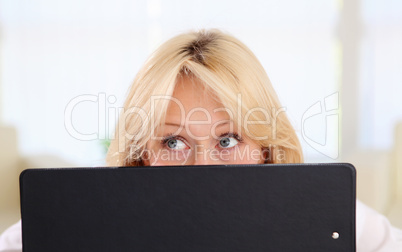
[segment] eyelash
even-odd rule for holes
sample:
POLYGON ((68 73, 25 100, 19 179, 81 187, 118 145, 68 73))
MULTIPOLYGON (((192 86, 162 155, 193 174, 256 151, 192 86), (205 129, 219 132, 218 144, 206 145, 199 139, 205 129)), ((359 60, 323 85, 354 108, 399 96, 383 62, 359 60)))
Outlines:
POLYGON ((223 134, 222 133, 219 137, 219 141, 220 140, 225 137, 232 137, 236 139, 239 143, 242 143, 243 142, 243 138, 242 138, 235 132, 227 132, 223 134))
POLYGON ((163 137, 162 141, 161 139, 161 144, 164 146, 166 146, 168 141, 172 139, 177 139, 182 141, 186 143, 188 142, 182 137, 178 135, 175 135, 172 133, 169 134, 163 137))

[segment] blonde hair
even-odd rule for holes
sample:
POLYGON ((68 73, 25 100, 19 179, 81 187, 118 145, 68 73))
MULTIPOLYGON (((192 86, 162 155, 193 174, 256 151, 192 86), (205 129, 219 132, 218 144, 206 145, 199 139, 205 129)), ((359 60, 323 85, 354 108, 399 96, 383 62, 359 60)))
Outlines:
POLYGON ((114 166, 135 166, 142 165, 141 159, 144 149, 152 134, 164 123, 169 100, 157 96, 164 95, 172 96, 178 78, 185 76, 195 78, 207 88, 213 92, 227 110, 231 111, 230 115, 237 125, 263 148, 268 150, 272 157, 268 163, 298 163, 303 162, 302 150, 295 132, 281 106, 277 96, 265 71, 255 56, 241 41, 216 29, 185 33, 172 38, 163 44, 151 55, 137 75, 131 87, 118 122, 114 138, 111 143, 106 158, 107 165, 114 166), (241 123, 246 116, 248 121, 255 121, 247 126, 241 123), (279 150, 283 158, 278 158, 276 154, 279 150))

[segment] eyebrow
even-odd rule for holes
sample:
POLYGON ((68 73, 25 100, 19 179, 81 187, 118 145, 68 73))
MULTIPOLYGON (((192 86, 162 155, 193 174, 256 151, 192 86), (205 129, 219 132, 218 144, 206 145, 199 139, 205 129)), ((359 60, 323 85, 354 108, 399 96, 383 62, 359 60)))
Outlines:
MULTIPOLYGON (((177 123, 169 122, 165 122, 164 126, 165 125, 172 126, 180 127, 184 127, 186 126, 177 123)), ((225 125, 230 123, 230 121, 226 120, 225 122, 221 123, 220 123, 214 128, 217 128, 225 125)))
POLYGON ((174 126, 181 127, 185 127, 180 124, 168 122, 164 122, 166 123, 164 125, 174 126))

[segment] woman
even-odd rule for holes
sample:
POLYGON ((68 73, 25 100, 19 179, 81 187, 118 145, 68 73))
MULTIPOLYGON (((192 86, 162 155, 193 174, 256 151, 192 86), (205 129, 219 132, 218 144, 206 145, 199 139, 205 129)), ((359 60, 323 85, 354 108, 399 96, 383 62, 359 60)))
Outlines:
MULTIPOLYGON (((106 160, 108 165, 114 166, 222 164, 247 163, 296 163, 303 162, 302 150, 294 130, 282 109, 266 73, 252 52, 238 40, 217 30, 184 33, 164 43, 148 60, 138 74, 130 90, 118 123, 115 138, 110 145, 106 160)), ((357 201, 357 251, 402 251, 402 232, 392 227, 385 218, 357 201)), ((16 246, 17 252, 20 247, 20 223, 6 231, 0 239, 0 251, 16 246)))
MULTIPOLYGON (((133 166, 150 164, 147 159, 153 159, 156 155, 156 139, 163 141, 170 134, 169 139, 176 139, 181 145, 182 141, 172 132, 183 132, 189 135, 196 127, 194 118, 187 118, 192 127, 187 127, 183 124, 188 116, 200 117, 201 123, 197 129, 208 130, 210 138, 217 127, 216 123, 223 123, 227 121, 225 129, 231 128, 235 131, 227 131, 224 139, 231 141, 239 141, 235 135, 244 137, 244 146, 260 147, 262 154, 266 154, 265 162, 272 163, 298 163, 303 161, 301 146, 294 131, 281 107, 275 92, 263 68, 251 51, 237 39, 214 30, 182 34, 173 38, 162 45, 148 60, 138 74, 132 86, 124 106, 125 112, 121 115, 116 132, 116 140, 112 141, 108 151, 107 160, 108 165, 133 166), (167 124, 174 114, 177 124, 184 126, 180 129, 167 124), (205 104, 209 105, 205 112, 205 104), (209 122, 212 117, 215 121, 209 122)), ((199 146, 202 141, 198 140, 188 147, 195 152, 191 147, 199 146)), ((221 159, 222 163, 234 162, 221 159)), ((208 135, 203 134, 202 138, 208 135)))

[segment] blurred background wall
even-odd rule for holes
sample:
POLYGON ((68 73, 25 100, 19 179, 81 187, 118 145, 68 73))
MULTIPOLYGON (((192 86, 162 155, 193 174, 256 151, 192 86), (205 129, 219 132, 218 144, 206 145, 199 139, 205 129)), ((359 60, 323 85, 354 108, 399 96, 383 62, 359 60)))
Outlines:
POLYGON ((104 164, 104 142, 114 130, 118 109, 122 104, 129 86, 135 75, 150 53, 165 40, 179 33, 204 28, 218 28, 235 36, 251 48, 265 68, 281 101, 298 133, 304 149, 306 162, 352 162, 358 170, 358 197, 364 202, 389 217, 394 224, 402 228, 402 126, 395 130, 402 117, 402 1, 396 0, 324 0, 204 1, 120 0, 111 1, 79 0, 0 0, 0 231, 19 219, 18 204, 18 176, 21 170, 30 167, 99 166, 104 164))

